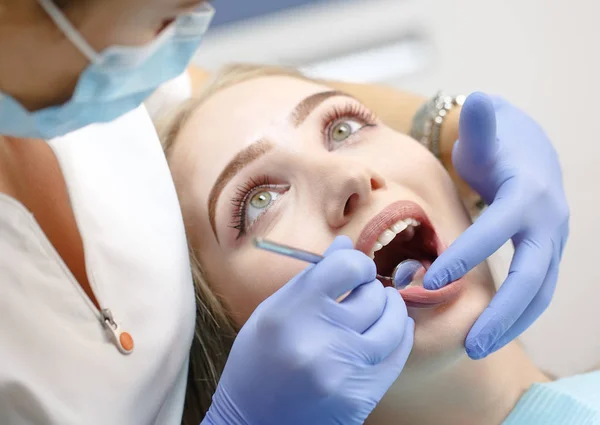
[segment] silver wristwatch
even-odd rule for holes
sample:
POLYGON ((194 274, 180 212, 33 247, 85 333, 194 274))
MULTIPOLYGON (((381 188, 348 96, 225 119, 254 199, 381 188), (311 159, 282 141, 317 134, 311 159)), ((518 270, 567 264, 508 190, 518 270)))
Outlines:
MULTIPOLYGON (((441 161, 440 137, 441 128, 445 119, 448 114, 454 107, 463 105, 466 99, 465 95, 451 96, 438 92, 433 98, 429 100, 418 110, 413 119, 410 134, 413 138, 422 144, 441 161)), ((471 206, 466 206, 474 219, 477 217, 485 207, 486 205, 482 198, 478 196, 478 200, 471 206)))
POLYGON ((454 96, 449 96, 439 91, 433 98, 428 101, 418 110, 413 119, 410 135, 426 147, 439 159, 441 158, 440 139, 441 128, 447 114, 456 106, 462 106, 466 98, 464 95, 454 96))

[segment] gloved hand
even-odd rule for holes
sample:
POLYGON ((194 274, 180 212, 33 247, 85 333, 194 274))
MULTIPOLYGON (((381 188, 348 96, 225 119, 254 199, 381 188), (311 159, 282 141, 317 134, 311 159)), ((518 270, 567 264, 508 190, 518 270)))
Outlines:
POLYGON ((243 327, 235 341, 209 411, 202 424, 253 425, 362 424, 403 369, 413 344, 414 322, 408 317, 405 304, 395 289, 383 287, 376 279, 376 269, 373 261, 361 252, 352 249, 352 243, 347 237, 338 237, 325 254, 326 258, 319 263, 308 267, 260 305, 243 327), (349 296, 338 303, 335 299, 353 289, 349 296))
POLYGON ((555 150, 543 130, 527 115, 501 98, 491 98, 481 93, 474 93, 467 98, 460 115, 459 140, 453 148, 453 164, 459 175, 485 200, 489 207, 432 265, 425 276, 424 286, 429 289, 436 289, 456 280, 490 256, 511 238, 515 251, 507 278, 489 305, 476 322, 467 337, 465 344, 468 355, 474 359, 482 358, 502 347, 517 337, 535 321, 548 306, 554 293, 558 275, 558 268, 564 246, 568 237, 569 210, 564 192, 560 165, 555 150))

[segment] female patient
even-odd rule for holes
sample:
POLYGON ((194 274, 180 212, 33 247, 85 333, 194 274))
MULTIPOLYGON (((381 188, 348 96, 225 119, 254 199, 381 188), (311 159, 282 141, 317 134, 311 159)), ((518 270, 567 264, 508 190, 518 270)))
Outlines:
MULTIPOLYGON (((337 236, 346 235, 363 254, 373 257, 379 274, 388 275, 394 265, 405 258, 415 258, 427 266, 472 222, 447 172, 427 150, 411 138, 391 130, 357 100, 288 70, 237 66, 223 72, 201 97, 186 103, 162 128, 163 139, 182 205, 195 272, 199 324, 193 349, 185 422, 196 423, 209 406, 212 389, 200 394, 197 388, 215 387, 235 334, 259 304, 307 265, 255 249, 251 239, 258 236, 316 252, 323 252, 337 236)), ((567 418, 576 422, 555 422, 557 413, 550 413, 567 381, 539 385, 550 380, 534 366, 515 342, 482 361, 469 361, 464 352, 464 340, 473 323, 489 303, 496 289, 489 270, 484 263, 455 283, 433 294, 419 287, 421 274, 401 293, 416 324, 413 352, 402 374, 370 416, 367 424, 454 425, 516 423, 585 423, 595 412, 582 403, 570 407, 567 418), (554 416, 541 417, 542 411, 554 416)), ((588 381, 580 377, 577 385, 582 389, 588 381)))

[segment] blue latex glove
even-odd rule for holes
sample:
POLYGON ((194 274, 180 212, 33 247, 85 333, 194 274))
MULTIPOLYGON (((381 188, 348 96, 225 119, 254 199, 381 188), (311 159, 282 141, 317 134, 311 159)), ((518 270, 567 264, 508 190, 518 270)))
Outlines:
POLYGON ((243 327, 235 341, 209 411, 202 424, 253 425, 362 424, 403 369, 413 344, 414 322, 408 317, 405 304, 396 290, 384 287, 376 279, 376 269, 373 261, 361 252, 352 249, 352 242, 347 237, 338 237, 325 254, 326 258, 319 263, 308 267, 260 305, 243 327), (336 299, 350 290, 355 290, 339 304, 336 299))
POLYGON ((459 138, 453 149, 453 164, 459 175, 475 190, 479 193, 489 206, 474 224, 467 229, 433 264, 425 276, 424 286, 429 289, 435 289, 459 278, 491 255, 511 238, 515 248, 509 274, 490 304, 476 322, 467 337, 465 344, 468 355, 474 359, 483 358, 516 338, 534 322, 548 306, 554 293, 558 275, 558 268, 564 246, 568 237, 569 210, 564 192, 560 165, 555 150, 543 130, 527 115, 501 98, 491 97, 481 93, 475 93, 467 98, 460 115, 459 138))

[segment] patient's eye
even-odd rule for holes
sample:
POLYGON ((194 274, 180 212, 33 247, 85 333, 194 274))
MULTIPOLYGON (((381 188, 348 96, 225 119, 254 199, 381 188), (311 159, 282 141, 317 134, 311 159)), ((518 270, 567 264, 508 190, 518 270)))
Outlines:
POLYGON ((356 103, 348 103, 342 107, 338 106, 334 106, 323 116, 322 131, 325 138, 325 142, 329 150, 334 150, 339 146, 351 141, 354 135, 366 127, 375 127, 377 120, 374 114, 363 106, 356 103))
POLYGON ((364 125, 354 120, 349 120, 339 122, 332 126, 330 133, 331 139, 336 142, 342 142, 346 140, 350 136, 362 128, 364 125))
POLYGON ((272 197, 269 191, 260 192, 253 196, 250 202, 253 207, 260 208, 264 208, 270 204, 272 197))
POLYGON ((260 190, 262 191, 254 193, 251 197, 246 208, 246 225, 249 226, 277 199, 280 194, 279 192, 266 190, 260 190))
POLYGON ((234 208, 231 226, 239 231, 237 238, 243 236, 248 229, 277 201, 277 199, 289 189, 289 185, 281 184, 272 184, 266 176, 258 180, 251 179, 243 185, 237 188, 237 196, 231 201, 234 208))

